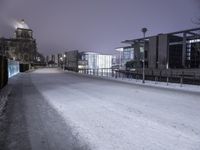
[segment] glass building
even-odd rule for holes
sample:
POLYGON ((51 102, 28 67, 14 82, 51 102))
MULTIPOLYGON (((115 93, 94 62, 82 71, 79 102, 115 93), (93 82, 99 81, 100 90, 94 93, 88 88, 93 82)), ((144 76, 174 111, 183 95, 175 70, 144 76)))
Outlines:
POLYGON ((119 52, 120 52, 120 57, 119 60, 120 58, 119 64, 119 68, 121 68, 125 67, 125 66, 128 61, 134 60, 134 48, 132 46, 128 46, 126 47, 122 47, 114 49, 119 52))
POLYGON ((123 50, 122 60, 122 64, 125 65, 126 63, 127 62, 134 59, 134 51, 133 47, 124 47, 123 50))
POLYGON ((112 67, 112 55, 106 55, 90 52, 82 52, 81 54, 80 52, 79 68, 81 69, 85 68, 83 69, 105 69, 105 68, 107 69, 112 67))

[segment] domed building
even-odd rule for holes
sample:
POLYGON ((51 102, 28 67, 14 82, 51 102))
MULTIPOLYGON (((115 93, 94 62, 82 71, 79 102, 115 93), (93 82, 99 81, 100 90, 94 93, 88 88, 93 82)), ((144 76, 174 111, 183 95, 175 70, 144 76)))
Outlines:
POLYGON ((39 54, 37 51, 37 46, 36 41, 33 37, 33 32, 28 26, 23 19, 14 23, 15 30, 14 37, 10 39, 1 38, 1 49, 5 50, 4 51, 4 54, 10 59, 20 61, 20 63, 36 63, 38 59, 36 58, 40 55, 39 54))

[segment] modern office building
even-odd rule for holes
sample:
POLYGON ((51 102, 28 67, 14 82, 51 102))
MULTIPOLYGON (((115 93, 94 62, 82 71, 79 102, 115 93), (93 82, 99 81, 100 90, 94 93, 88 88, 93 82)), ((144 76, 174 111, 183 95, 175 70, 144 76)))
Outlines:
POLYGON ((112 67, 112 55, 105 55, 97 53, 91 52, 81 52, 79 55, 79 69, 107 69, 112 67))
MULTIPOLYGON (((200 28, 194 28, 196 29, 192 29, 174 32, 171 33, 161 34, 144 38, 135 39, 131 40, 127 40, 122 42, 123 43, 131 45, 134 49, 134 60, 138 62, 138 64, 142 64, 143 58, 143 54, 145 54, 145 64, 146 68, 157 69, 179 68, 200 68, 200 28), (144 45, 145 42, 145 47, 144 45)), ((141 68, 141 65, 137 66, 141 68)))

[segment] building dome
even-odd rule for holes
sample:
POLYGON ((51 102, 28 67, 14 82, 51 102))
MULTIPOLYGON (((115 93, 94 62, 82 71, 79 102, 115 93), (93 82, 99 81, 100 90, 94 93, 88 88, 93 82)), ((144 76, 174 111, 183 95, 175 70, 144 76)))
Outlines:
POLYGON ((29 29, 28 25, 25 23, 24 19, 21 20, 19 21, 20 20, 16 21, 15 20, 14 27, 15 25, 15 29, 20 28, 25 29, 29 29))

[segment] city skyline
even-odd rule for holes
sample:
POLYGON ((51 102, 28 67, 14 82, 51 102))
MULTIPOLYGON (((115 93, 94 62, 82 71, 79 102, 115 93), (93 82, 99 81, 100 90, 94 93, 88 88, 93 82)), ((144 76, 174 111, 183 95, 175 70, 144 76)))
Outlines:
POLYGON ((18 19, 24 19, 34 32, 34 36, 37 40, 39 51, 46 55, 53 53, 58 53, 66 51, 66 49, 77 49, 81 51, 90 51, 99 52, 107 54, 113 54, 116 47, 123 46, 120 42, 126 39, 132 39, 142 37, 141 28, 146 26, 149 30, 147 36, 155 35, 160 33, 164 33, 198 27, 194 22, 197 18, 200 11, 200 8, 198 0, 194 0, 190 1, 186 0, 167 1, 153 0, 146 2, 144 0, 140 1, 139 0, 135 1, 128 0, 124 1, 121 0, 117 1, 112 0, 108 1, 93 1, 89 0, 79 1, 61 1, 57 2, 51 1, 44 1, 40 2, 39 0, 33 1, 18 0, 16 1, 7 1, 1 0, 0 3, 1 8, 0 11, 0 36, 11 37, 13 34, 14 29, 12 29, 13 22, 18 19))

